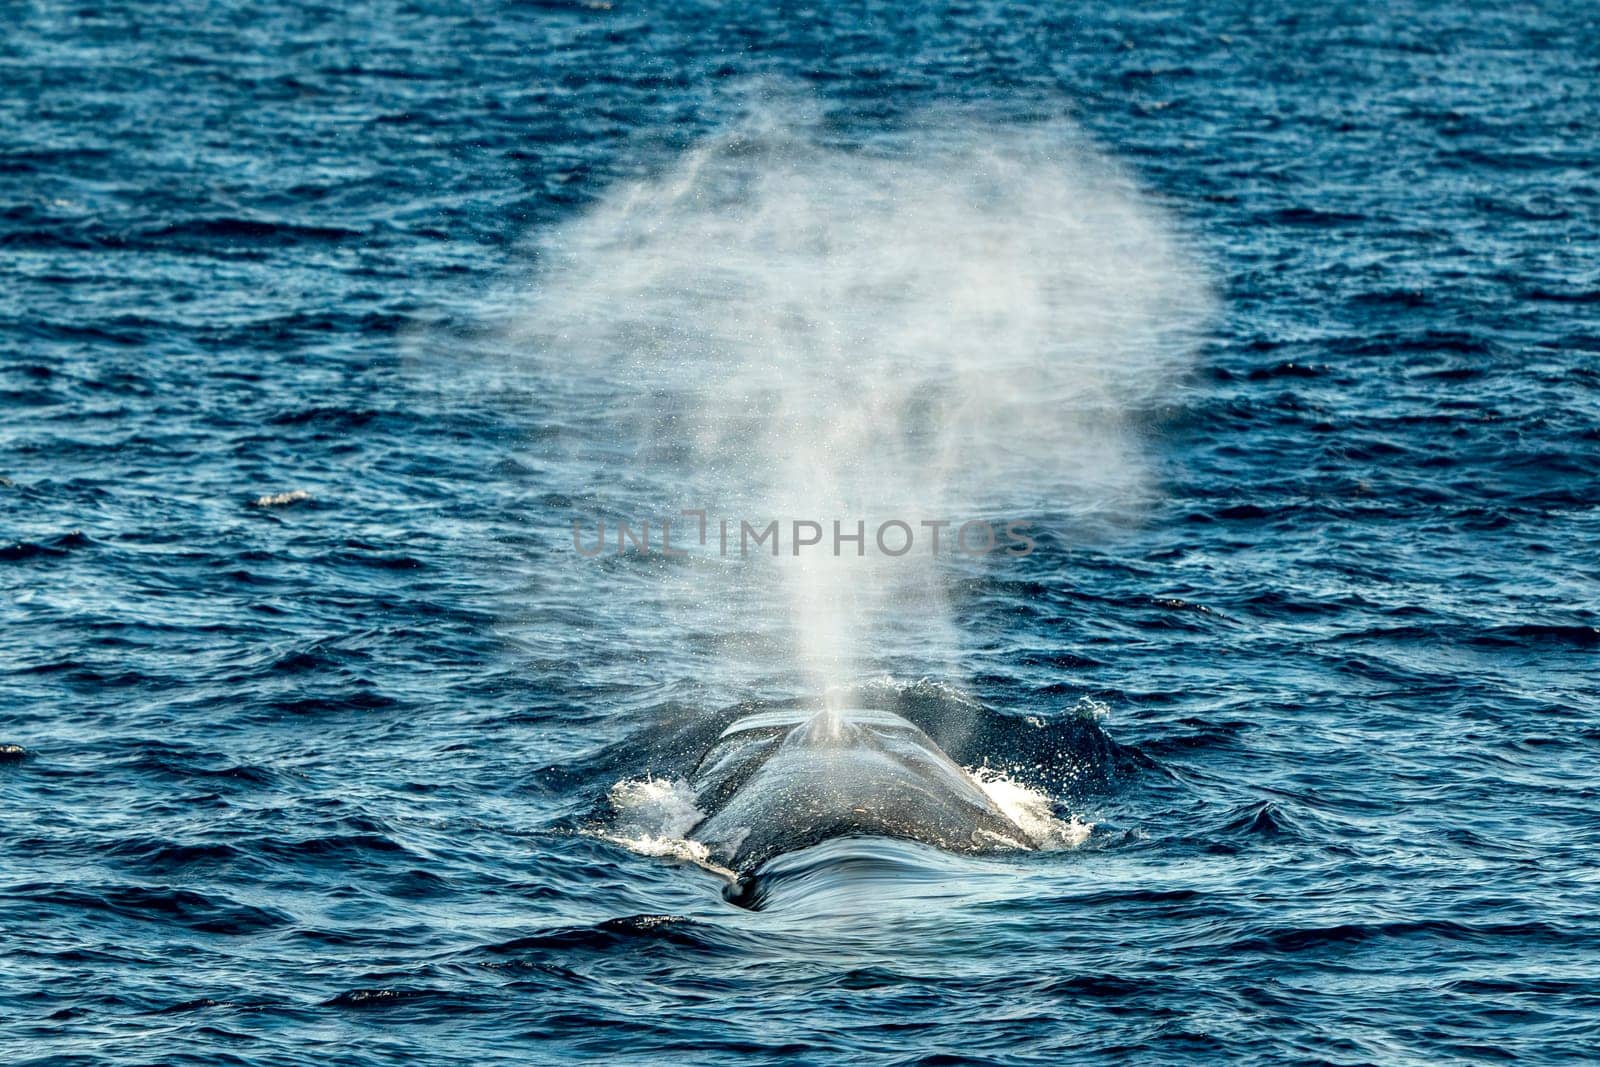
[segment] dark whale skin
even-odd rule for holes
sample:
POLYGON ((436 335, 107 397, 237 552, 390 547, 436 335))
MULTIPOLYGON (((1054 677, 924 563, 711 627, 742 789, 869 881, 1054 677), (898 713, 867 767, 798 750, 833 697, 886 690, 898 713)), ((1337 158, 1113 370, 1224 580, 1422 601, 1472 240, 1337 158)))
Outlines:
POLYGON ((753 871, 774 857, 841 836, 880 836, 918 841, 957 853, 1032 848, 1038 844, 999 808, 920 728, 892 712, 854 711, 753 715, 731 724, 702 759, 691 780, 700 810, 711 812, 686 835, 707 847, 713 860, 740 874, 753 871))

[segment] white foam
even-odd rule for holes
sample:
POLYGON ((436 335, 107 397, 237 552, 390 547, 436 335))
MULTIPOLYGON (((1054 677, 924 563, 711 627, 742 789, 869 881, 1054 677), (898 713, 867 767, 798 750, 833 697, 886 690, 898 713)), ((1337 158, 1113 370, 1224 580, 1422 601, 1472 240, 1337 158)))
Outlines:
POLYGON ((291 491, 261 496, 254 501, 254 505, 258 507, 270 507, 283 506, 312 499, 310 493, 304 490, 299 489, 291 491))
POLYGON ((1076 716, 1098 722, 1104 721, 1110 717, 1110 706, 1106 703, 1084 694, 1077 702, 1071 711, 1076 716))
POLYGON ((966 771, 972 779, 1007 817, 1028 834, 1043 851, 1076 847, 1088 839, 1093 825, 1079 821, 1075 815, 1065 821, 1054 813, 1050 796, 1017 781, 1005 772, 994 768, 983 767, 966 771))
POLYGON ((707 846, 686 836, 705 816, 696 805, 693 790, 683 778, 646 777, 619 781, 610 790, 609 799, 617 814, 611 825, 593 833, 639 854, 691 862, 731 879, 735 874, 711 860, 707 846))

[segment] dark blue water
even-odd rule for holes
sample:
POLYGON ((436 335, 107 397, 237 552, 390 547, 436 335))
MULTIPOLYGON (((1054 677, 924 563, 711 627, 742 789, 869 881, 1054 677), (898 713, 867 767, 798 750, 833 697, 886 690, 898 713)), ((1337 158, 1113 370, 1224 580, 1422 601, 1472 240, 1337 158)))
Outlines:
MULTIPOLYGON (((570 3, 33 3, 0 10, 0 745, 0 999, 0 1059, 14 1064, 191 1064, 866 1061, 900 1063, 1589 1061, 1600 1030, 1600 792, 1600 564, 1600 18, 1590 5, 1230 3, 1108 7, 570 3), (728 901, 715 874, 597 837, 615 783, 692 760, 673 746, 741 702, 815 699, 779 632, 753 633, 680 564, 575 557, 568 524, 592 511, 695 505, 683 464, 635 452, 623 383, 561 368, 575 323, 633 322, 629 305, 569 307, 554 334, 537 292, 606 294, 596 280, 643 257, 583 237, 629 181, 658 182, 752 105, 775 96, 807 114, 784 156, 924 153, 959 112, 971 139, 1068 121, 1124 169, 1213 297, 1198 342, 1115 420, 1133 476, 1055 506, 1033 556, 938 570, 954 637, 934 655, 904 632, 860 652, 881 689, 929 720, 965 716, 946 746, 965 765, 1002 764, 1093 830, 1076 849, 963 857, 902 843, 837 842, 792 858, 755 911, 728 901)), ((848 184, 811 204, 851 212, 848 184)))

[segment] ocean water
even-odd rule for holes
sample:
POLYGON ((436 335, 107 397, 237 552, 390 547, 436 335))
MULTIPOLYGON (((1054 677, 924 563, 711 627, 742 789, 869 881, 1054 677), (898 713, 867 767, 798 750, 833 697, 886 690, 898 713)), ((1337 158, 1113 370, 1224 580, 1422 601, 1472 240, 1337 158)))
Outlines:
POLYGON ((1600 267, 1600 14, 1588 4, 792 5, 604 2, 14 2, 0 19, 0 1060, 10 1064, 1047 1063, 1592 1063, 1600 1033, 1600 684, 1600 267), (960 855, 911 841, 839 837, 781 857, 742 893, 692 857, 683 780, 722 727, 745 711, 829 700, 899 709, 1051 846, 960 855), (1030 554, 790 557, 721 558, 715 520, 1026 520, 1030 554), (712 534, 686 556, 575 552, 572 528, 660 519, 706 509, 712 534))

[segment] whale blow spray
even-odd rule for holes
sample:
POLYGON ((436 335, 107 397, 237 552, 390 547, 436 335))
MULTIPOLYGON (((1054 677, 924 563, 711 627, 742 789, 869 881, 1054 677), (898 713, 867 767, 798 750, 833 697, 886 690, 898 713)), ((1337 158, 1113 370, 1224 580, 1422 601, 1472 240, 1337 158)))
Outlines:
POLYGON ((1208 313, 1209 289, 1159 213, 1067 123, 1003 126, 963 112, 931 113, 865 145, 845 143, 805 107, 763 108, 751 112, 651 177, 617 185, 591 210, 541 237, 539 268, 512 336, 519 349, 606 407, 606 429, 563 459, 591 464, 590 503, 619 515, 649 511, 673 517, 686 505, 779 520, 778 550, 729 564, 712 552, 660 571, 658 595, 704 634, 708 612, 721 622, 709 661, 735 689, 798 670, 815 693, 885 670, 958 678, 962 644, 946 595, 949 557, 927 550, 940 518, 1046 521, 1127 508, 1147 491, 1137 425, 1168 398, 1190 360, 1208 313), (893 519, 905 522, 915 550, 891 555, 907 538, 893 525, 887 553, 873 533, 893 519))

